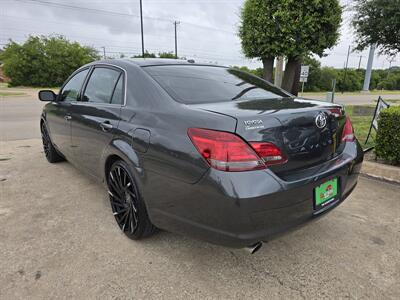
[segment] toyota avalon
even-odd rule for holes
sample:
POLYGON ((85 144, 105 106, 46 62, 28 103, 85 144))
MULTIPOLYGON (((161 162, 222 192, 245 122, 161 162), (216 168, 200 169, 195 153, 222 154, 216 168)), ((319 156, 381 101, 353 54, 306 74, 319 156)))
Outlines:
POLYGON ((192 61, 139 59, 135 60, 106 60, 94 62, 79 68, 69 77, 57 95, 48 89, 39 92, 40 100, 49 102, 44 107, 40 122, 44 150, 47 160, 52 163, 66 159, 79 169, 105 183, 110 201, 111 210, 120 229, 128 238, 137 239, 149 236, 158 228, 229 247, 248 248, 253 252, 260 248, 263 242, 315 219, 336 207, 348 197, 356 185, 363 158, 363 152, 354 134, 352 124, 341 105, 298 98, 262 79, 236 69, 212 65, 198 64, 192 61))

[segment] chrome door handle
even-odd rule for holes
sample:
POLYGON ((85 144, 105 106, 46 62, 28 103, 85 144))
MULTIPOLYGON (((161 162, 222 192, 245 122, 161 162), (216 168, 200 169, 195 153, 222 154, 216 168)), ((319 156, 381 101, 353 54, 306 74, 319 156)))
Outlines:
POLYGON ((64 118, 66 121, 69 121, 73 118, 69 115, 65 115, 64 118))
POLYGON ((106 122, 100 123, 100 127, 101 127, 103 131, 107 131, 112 129, 113 127, 113 125, 108 121, 104 121, 106 122))

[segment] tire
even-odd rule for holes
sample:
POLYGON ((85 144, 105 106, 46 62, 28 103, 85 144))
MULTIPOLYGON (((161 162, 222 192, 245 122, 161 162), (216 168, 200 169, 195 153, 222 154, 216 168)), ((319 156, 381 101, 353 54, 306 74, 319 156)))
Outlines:
POLYGON ((127 164, 123 160, 119 160, 113 163, 107 175, 107 182, 108 190, 112 211, 118 225, 124 234, 130 239, 137 240, 150 236, 156 231, 156 227, 151 222, 148 216, 146 208, 138 189, 132 172, 127 164))
POLYGON ((41 125, 41 132, 43 145, 43 149, 47 160, 49 161, 47 162, 54 163, 59 162, 65 160, 63 156, 59 153, 57 151, 53 145, 50 138, 47 128, 44 122, 41 125))

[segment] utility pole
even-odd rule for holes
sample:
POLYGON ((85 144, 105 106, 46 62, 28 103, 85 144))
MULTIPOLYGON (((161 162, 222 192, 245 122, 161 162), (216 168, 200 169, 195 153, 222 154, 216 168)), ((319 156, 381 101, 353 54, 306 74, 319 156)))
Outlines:
POLYGON ((143 21, 142 4, 142 0, 140 0, 140 12, 141 28, 141 35, 142 51, 142 55, 143 59, 145 57, 144 42, 143 25, 143 21))
POLYGON ((364 92, 368 92, 369 90, 370 83, 372 71, 373 62, 374 58, 374 53, 376 48, 376 44, 372 44, 370 47, 369 55, 368 59, 367 68, 366 70, 364 82, 363 89, 364 92))
POLYGON ((393 62, 395 61, 395 57, 392 57, 389 61, 389 73, 391 68, 393 62))
POLYGON ((390 58, 389 63, 389 65, 387 77, 388 78, 391 72, 391 68, 392 64, 395 60, 395 57, 391 57, 393 58, 390 58))
POLYGON ((348 49, 347 57, 345 66, 345 70, 343 82, 342 93, 344 92, 344 86, 346 82, 347 73, 348 65, 349 58, 351 49, 351 46, 349 46, 348 49))
POLYGON ((177 41, 177 25, 178 25, 181 23, 177 21, 174 21, 175 37, 175 59, 178 59, 177 41))
POLYGON ((359 65, 358 66, 358 70, 360 70, 361 66, 361 62, 363 57, 364 56, 360 55, 359 65))
POLYGON ((106 59, 106 53, 105 46, 104 46, 100 48, 104 49, 103 50, 103 58, 106 59))

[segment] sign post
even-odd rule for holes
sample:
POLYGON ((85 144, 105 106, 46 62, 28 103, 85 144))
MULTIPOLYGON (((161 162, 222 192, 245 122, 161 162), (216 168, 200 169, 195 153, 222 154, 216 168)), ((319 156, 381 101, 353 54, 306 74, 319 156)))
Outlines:
POLYGON ((302 82, 302 95, 304 91, 304 84, 307 82, 309 74, 309 66, 301 66, 300 79, 301 84, 302 82))
POLYGON ((378 120, 380 113, 383 110, 381 109, 389 108, 390 106, 389 104, 384 101, 380 96, 378 99, 373 118, 371 122, 371 124, 367 138, 365 142, 366 145, 370 137, 372 129, 378 130, 378 120))

